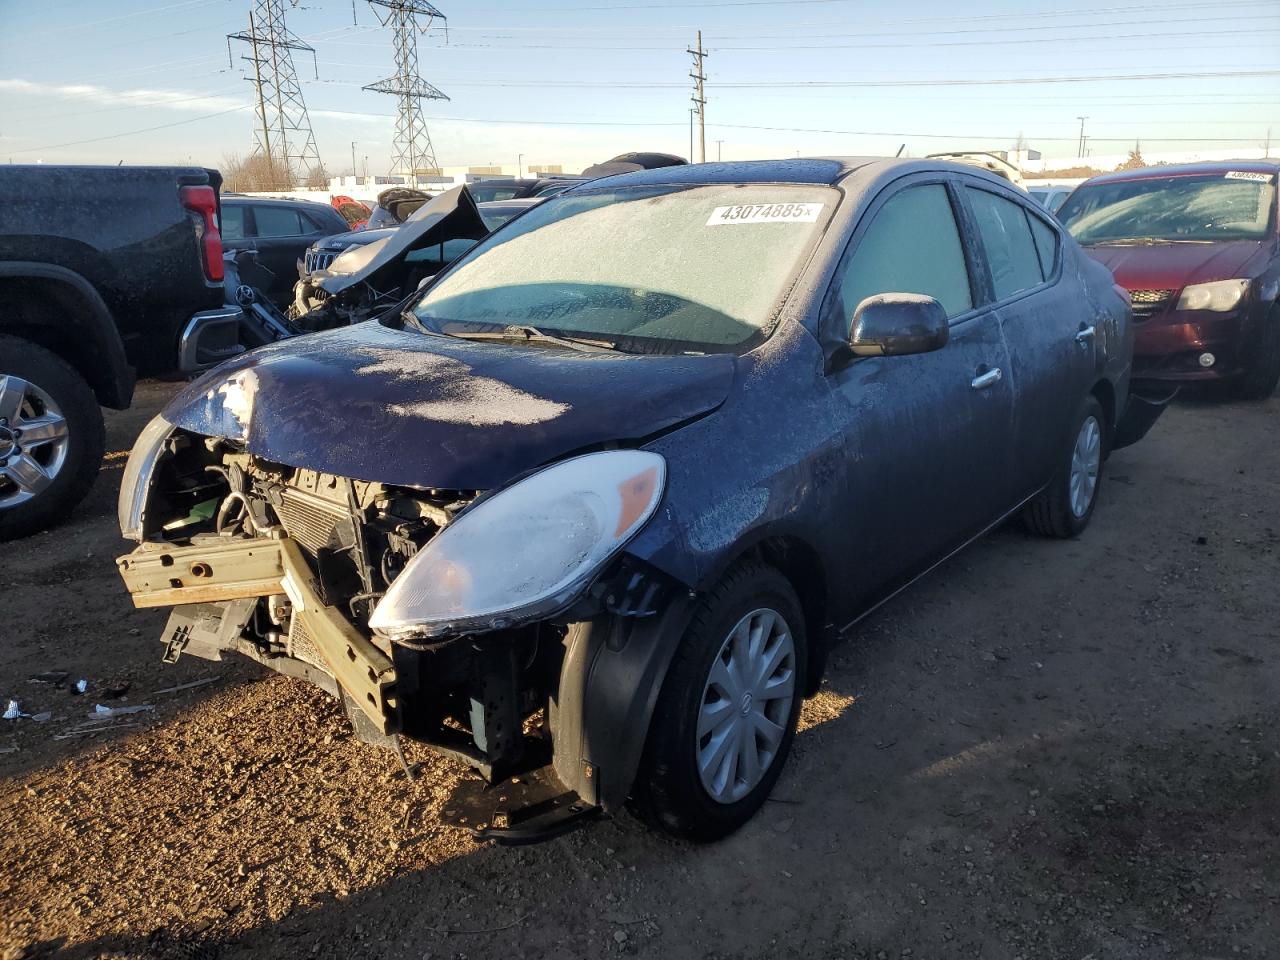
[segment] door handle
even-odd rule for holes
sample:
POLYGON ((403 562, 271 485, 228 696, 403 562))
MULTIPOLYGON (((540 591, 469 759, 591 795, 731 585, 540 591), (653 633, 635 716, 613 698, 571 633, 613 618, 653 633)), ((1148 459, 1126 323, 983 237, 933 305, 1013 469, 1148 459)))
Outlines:
POLYGON ((976 390, 980 390, 985 389, 993 385, 1002 379, 1002 372, 1000 368, 993 368, 971 380, 971 387, 976 390))
POLYGON ((1075 337, 1075 342, 1082 344, 1086 343, 1094 338, 1096 334, 1096 326, 1089 326, 1079 330, 1075 337))

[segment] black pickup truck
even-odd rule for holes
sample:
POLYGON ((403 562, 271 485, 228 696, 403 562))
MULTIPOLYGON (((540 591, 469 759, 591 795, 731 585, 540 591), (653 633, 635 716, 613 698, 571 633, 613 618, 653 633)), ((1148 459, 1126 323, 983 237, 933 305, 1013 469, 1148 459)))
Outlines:
POLYGON ((87 492, 99 470, 105 443, 100 406, 123 410, 131 403, 135 378, 196 372, 238 352, 239 308, 225 306, 219 212, 220 174, 199 167, 0 166, 0 542, 29 534, 65 518, 87 492))

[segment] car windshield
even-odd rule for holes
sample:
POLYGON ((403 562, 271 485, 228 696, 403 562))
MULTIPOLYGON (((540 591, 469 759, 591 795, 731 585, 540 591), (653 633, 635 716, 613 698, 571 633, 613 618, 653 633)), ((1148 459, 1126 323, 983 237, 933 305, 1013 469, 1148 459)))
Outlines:
POLYGON ((447 333, 472 328, 527 326, 569 336, 595 336, 639 352, 722 351, 747 346, 766 332, 803 256, 833 211, 839 194, 828 187, 769 184, 694 186, 652 186, 562 194, 534 208, 481 243, 427 291, 412 311, 425 328, 447 333))
POLYGON ((1138 180, 1086 184, 1074 191, 1059 212, 1059 217, 1080 244, 1119 243, 1127 241, 1191 241, 1258 240, 1267 236, 1276 202, 1275 174, 1234 171, 1190 176, 1155 177, 1138 180))

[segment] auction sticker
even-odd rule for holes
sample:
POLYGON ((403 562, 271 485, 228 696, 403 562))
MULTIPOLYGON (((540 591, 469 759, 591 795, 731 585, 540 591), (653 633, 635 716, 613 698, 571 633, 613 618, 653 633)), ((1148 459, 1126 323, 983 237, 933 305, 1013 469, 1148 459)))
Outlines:
POLYGON ((816 222, 824 206, 824 203, 766 203, 716 207, 705 225, 709 226, 788 222, 800 222, 809 223, 816 222))
POLYGON ((1267 183, 1271 182, 1273 175, 1269 173, 1236 171, 1232 171, 1225 174, 1225 179, 1242 180, 1267 183))

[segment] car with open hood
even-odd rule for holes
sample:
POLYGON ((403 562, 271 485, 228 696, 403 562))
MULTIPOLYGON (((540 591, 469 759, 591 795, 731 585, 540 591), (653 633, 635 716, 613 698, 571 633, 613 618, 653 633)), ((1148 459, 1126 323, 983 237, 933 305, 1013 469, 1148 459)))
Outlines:
POLYGON ((1135 318, 1135 374, 1147 380, 1175 383, 1206 381, 1224 384, 1244 399, 1266 399, 1280 381, 1280 228, 1277 192, 1280 162, 1264 160, 1184 164, 1137 169, 1095 177, 1074 190, 1057 215, 1088 254, 1113 271, 1118 283, 1131 293, 1135 318))
MULTIPOLYGON (((1033 532, 1062 538, 1080 535, 1093 515, 1105 456, 1149 429, 1161 404, 1130 396, 1131 331, 1128 298, 1025 193, 983 170, 932 160, 814 159, 669 167, 604 179, 548 200, 500 228, 435 277, 393 316, 262 348, 191 384, 143 431, 130 457, 120 495, 120 529, 139 544, 118 566, 137 606, 174 608, 163 636, 165 659, 239 652, 284 673, 308 678, 340 699, 362 737, 392 747, 411 736, 479 771, 445 806, 445 819, 487 837, 521 842, 552 835, 629 803, 663 830, 704 841, 741 826, 769 795, 791 746, 802 699, 816 691, 829 649, 877 605, 1005 518, 1019 513, 1033 532)), ((377 271, 351 283, 382 287, 377 271)))

